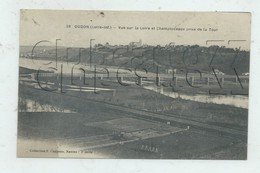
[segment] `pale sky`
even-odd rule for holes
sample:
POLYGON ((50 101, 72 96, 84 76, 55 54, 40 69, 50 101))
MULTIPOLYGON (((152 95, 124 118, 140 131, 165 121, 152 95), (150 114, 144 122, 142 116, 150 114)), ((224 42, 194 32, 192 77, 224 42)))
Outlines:
POLYGON ((129 42, 142 40, 143 44, 154 45, 165 45, 173 42, 177 45, 191 45, 196 44, 206 46, 206 40, 223 40, 223 42, 208 42, 208 46, 215 44, 220 46, 237 47, 248 50, 250 46, 251 17, 250 13, 240 13, 200 12, 136 12, 94 11, 80 11, 58 10, 21 10, 20 33, 20 45, 33 45, 39 41, 48 39, 51 43, 45 45, 55 46, 55 39, 61 39, 58 45, 69 47, 89 47, 89 40, 94 38, 93 44, 99 43, 104 44, 108 41, 111 45, 118 44, 128 45, 129 42), (84 29, 75 28, 75 25, 109 26, 113 29, 84 29), (185 28, 185 31, 177 31, 171 30, 165 31, 161 30, 157 30, 157 27, 185 28), (139 27, 139 30, 131 29, 120 30, 118 27, 139 27), (140 30, 140 27, 154 27, 156 30, 140 30), (228 46, 228 40, 243 40, 242 42, 236 41, 231 41, 228 46), (207 29, 207 31, 197 31, 198 28, 207 29), (218 29, 215 31, 209 31, 209 28, 218 29), (196 29, 196 31, 186 30, 188 28, 196 29), (72 26, 69 28, 65 27, 68 25, 72 26))

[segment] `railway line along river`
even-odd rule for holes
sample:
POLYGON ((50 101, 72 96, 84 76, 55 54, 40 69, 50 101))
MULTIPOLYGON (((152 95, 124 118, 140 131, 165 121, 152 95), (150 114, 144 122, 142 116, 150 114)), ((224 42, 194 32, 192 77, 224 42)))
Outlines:
POLYGON ((172 98, 179 98, 181 99, 194 101, 198 102, 207 103, 220 104, 233 106, 235 107, 248 109, 248 98, 247 96, 233 95, 213 95, 199 94, 191 95, 175 92, 170 92, 164 91, 160 88, 152 86, 143 86, 143 88, 154 91, 156 92, 172 98))

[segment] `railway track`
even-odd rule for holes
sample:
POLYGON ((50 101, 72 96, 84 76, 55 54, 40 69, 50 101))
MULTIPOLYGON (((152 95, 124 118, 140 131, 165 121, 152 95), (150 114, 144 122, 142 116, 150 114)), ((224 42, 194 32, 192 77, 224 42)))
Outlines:
POLYGON ((126 113, 130 113, 130 115, 141 118, 151 120, 162 122, 171 122, 171 124, 178 123, 187 126, 214 131, 226 134, 230 134, 233 135, 246 137, 247 135, 247 131, 245 131, 224 127, 213 125, 211 125, 193 120, 186 119, 177 117, 177 115, 173 115, 157 113, 141 110, 139 110, 123 106, 95 100, 84 98, 83 98, 68 94, 55 92, 49 92, 39 89, 33 88, 29 88, 41 93, 42 91, 44 95, 49 94, 62 95, 64 96, 64 100, 67 100, 72 97, 81 101, 91 103, 98 103, 107 108, 116 110, 121 111, 126 113))

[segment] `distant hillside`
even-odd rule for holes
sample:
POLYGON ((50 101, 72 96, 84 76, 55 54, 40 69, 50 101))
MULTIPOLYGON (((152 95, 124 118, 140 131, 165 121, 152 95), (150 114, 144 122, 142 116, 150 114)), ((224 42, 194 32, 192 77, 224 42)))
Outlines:
MULTIPOLYGON (((199 70, 203 72, 210 72, 214 68, 228 74, 234 75, 234 67, 239 74, 249 72, 249 63, 250 55, 249 51, 240 51, 237 49, 215 46, 205 47, 197 46, 199 45, 185 46, 181 45, 164 47, 156 46, 143 46, 137 47, 126 45, 117 46, 105 45, 98 44, 93 47, 91 53, 89 48, 84 49, 74 48, 58 47, 57 52, 59 60, 73 62, 79 62, 89 64, 90 62, 90 57, 92 57, 92 63, 95 64, 113 66, 122 66, 128 68, 136 68, 140 69, 144 68, 151 72, 155 72, 158 65, 160 72, 164 72, 168 69, 177 69, 177 72, 181 70, 192 69, 199 70)), ((56 51, 55 47, 40 46, 34 49, 34 59, 51 59, 55 60, 56 55, 56 51)), ((32 47, 30 46, 20 46, 20 55, 26 57, 30 58, 32 47)))

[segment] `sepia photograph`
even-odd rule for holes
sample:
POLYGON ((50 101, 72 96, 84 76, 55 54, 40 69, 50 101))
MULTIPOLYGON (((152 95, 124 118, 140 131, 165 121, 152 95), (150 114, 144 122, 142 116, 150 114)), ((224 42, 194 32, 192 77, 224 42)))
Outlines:
POLYGON ((88 159, 92 158, 109 159, 174 159, 219 160, 247 160, 248 142, 248 126, 250 59, 251 25, 251 13, 241 12, 209 12, 123 11, 73 10, 44 10, 20 9, 19 76, 17 138, 17 158, 81 158, 88 159))

